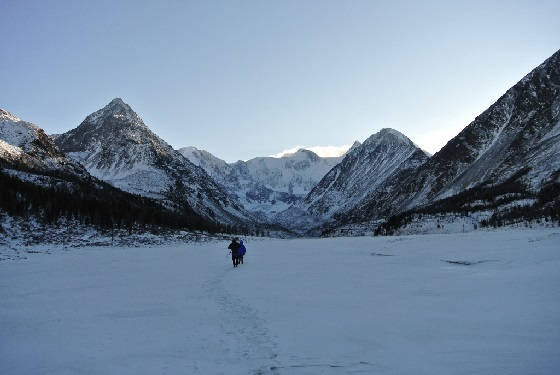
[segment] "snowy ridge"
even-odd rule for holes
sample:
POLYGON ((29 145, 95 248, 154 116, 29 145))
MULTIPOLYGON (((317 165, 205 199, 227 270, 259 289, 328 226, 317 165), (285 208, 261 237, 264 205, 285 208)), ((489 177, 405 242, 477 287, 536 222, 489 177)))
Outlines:
POLYGON ((32 169, 38 172, 50 172, 55 171, 78 175, 84 174, 83 167, 68 158, 60 151, 51 138, 47 136, 43 130, 38 126, 29 122, 24 121, 4 110, 0 109, 0 160, 9 168, 21 168, 32 169))
POLYGON ((320 157, 311 151, 303 149, 291 154, 287 154, 282 157, 259 157, 246 161, 240 161, 229 164, 206 151, 197 149, 193 147, 186 147, 179 150, 182 154, 194 164, 200 166, 226 190, 232 195, 237 197, 240 203, 248 210, 260 216, 265 220, 273 222, 276 214, 287 209, 292 205, 302 200, 305 196, 330 169, 340 161, 343 157, 320 157))
POLYGON ((209 152, 204 150, 200 150, 192 146, 190 147, 184 147, 177 150, 193 164, 202 168, 213 178, 217 181, 223 181, 225 177, 231 172, 231 166, 223 160, 216 157, 209 152))
POLYGON ((18 122, 22 120, 16 116, 5 110, 0 108, 0 121, 3 121, 18 122))
POLYGON ((252 177, 258 182, 269 188, 279 191, 299 195, 303 195, 310 191, 315 185, 325 174, 330 169, 341 161, 342 157, 322 158, 311 151, 303 149, 299 149, 296 153, 286 155, 282 158, 262 157, 252 159, 246 162, 247 169, 252 177))
POLYGON ((15 116, 4 110, 0 109, 0 139, 4 140, 7 143, 30 152, 33 147, 32 142, 38 138, 39 127, 31 123, 23 121, 15 116))

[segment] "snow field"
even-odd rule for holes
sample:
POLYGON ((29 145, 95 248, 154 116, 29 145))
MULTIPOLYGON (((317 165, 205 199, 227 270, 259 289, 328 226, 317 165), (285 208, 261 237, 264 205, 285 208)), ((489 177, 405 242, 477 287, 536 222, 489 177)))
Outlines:
POLYGON ((234 270, 227 254, 227 243, 183 244, 138 248, 85 248, 42 254, 28 254, 27 259, 0 261, 0 374, 348 374, 556 374, 560 369, 560 229, 528 230, 478 231, 464 234, 411 236, 248 241, 245 264, 234 270))

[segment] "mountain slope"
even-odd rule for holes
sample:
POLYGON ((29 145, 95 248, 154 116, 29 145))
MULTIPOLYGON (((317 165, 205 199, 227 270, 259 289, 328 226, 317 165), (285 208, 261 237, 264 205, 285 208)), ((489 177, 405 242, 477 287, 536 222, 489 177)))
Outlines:
POLYGON ((76 128, 56 137, 56 143, 63 151, 84 165, 92 175, 126 191, 159 200, 180 211, 185 205, 191 207, 202 216, 222 223, 237 224, 246 220, 247 216, 242 207, 224 192, 203 169, 195 166, 149 129, 127 103, 118 98, 113 100, 106 106, 90 115, 76 128))
POLYGON ((382 196, 374 195, 349 217, 343 218, 342 222, 361 222, 373 220, 385 214, 392 214, 434 202, 478 186, 482 188, 489 185, 499 184, 518 174, 521 182, 526 185, 528 190, 538 191, 544 182, 549 181, 560 168, 560 52, 558 51, 506 92, 502 97, 479 116, 424 164, 418 170, 414 175, 406 179, 395 189, 382 196))

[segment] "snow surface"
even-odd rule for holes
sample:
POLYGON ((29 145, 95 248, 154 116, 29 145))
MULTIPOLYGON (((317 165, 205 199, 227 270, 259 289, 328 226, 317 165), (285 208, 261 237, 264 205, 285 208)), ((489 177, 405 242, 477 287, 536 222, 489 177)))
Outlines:
POLYGON ((467 234, 298 240, 249 240, 245 264, 233 270, 226 252, 227 242, 167 245, 150 248, 83 248, 46 254, 32 253, 23 260, 0 261, 0 374, 299 374, 556 374, 560 368, 560 228, 535 230, 478 231, 467 234))

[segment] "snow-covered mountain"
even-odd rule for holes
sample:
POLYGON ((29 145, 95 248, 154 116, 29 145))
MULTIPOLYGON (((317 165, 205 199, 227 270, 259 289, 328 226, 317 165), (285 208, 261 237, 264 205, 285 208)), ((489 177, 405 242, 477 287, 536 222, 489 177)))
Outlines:
POLYGON ((364 222, 406 210, 429 204, 473 188, 499 185, 512 178, 525 185, 528 192, 533 194, 557 175, 560 168, 560 50, 528 74, 449 142, 414 173, 403 177, 394 189, 383 194, 373 194, 365 201, 348 217, 342 218, 342 222, 364 222))
POLYGON ((226 176, 231 172, 231 166, 226 162, 207 151, 198 149, 192 146, 190 147, 183 147, 178 150, 182 155, 195 165, 202 168, 213 178, 217 181, 222 182, 224 181, 226 176))
POLYGON ((475 206, 488 211, 485 218, 493 214, 487 208, 502 205, 510 207, 518 201, 529 202, 539 200, 539 213, 555 207, 560 187, 560 50, 521 80, 431 158, 404 135, 392 129, 383 129, 362 143, 356 142, 342 158, 322 158, 308 150, 302 149, 279 158, 262 157, 230 164, 205 151, 190 147, 175 150, 150 130, 132 109, 120 99, 115 99, 103 108, 88 116, 77 128, 56 137, 55 142, 38 127, 0 109, 0 167, 19 173, 29 170, 98 178, 128 192, 155 199, 173 209, 187 208, 206 219, 225 224, 279 224, 304 233, 310 229, 328 230, 356 225, 371 229, 372 225, 399 213, 416 214, 428 207, 430 215, 460 211, 464 215, 475 206), (504 197, 493 197, 495 186, 504 197))
POLYGON ((185 203, 180 211, 169 209, 155 200, 128 193, 93 176, 77 161, 63 153, 51 138, 37 125, 21 120, 4 110, 0 110, 0 184, 1 188, 0 211, 0 243, 7 238, 21 237, 23 243, 46 240, 50 234, 64 236, 68 225, 79 232, 82 240, 95 231, 113 229, 131 234, 133 230, 143 233, 155 229, 159 231, 182 230, 203 230, 216 231, 229 229, 201 216, 185 203))
POLYGON ((35 171, 67 173, 69 174, 82 175, 87 174, 81 165, 66 157, 59 149, 51 138, 38 126, 29 122, 22 120, 5 110, 0 109, 0 159, 6 168, 13 167, 19 170, 23 169, 35 171))
POLYGON ((180 210, 183 206, 190 206, 201 216, 223 223, 236 224, 246 221, 249 216, 237 202, 233 199, 201 168, 195 166, 149 129, 131 107, 117 97, 103 108, 86 117, 78 127, 56 137, 56 144, 71 157, 78 161, 94 176, 126 191, 159 200, 180 210))
POLYGON ((494 104, 479 116, 460 133, 446 144, 418 173, 418 181, 415 185, 418 192, 408 205, 412 206, 427 201, 446 197, 485 181, 501 182, 526 167, 530 168, 525 181, 536 189, 544 179, 548 179, 552 173, 560 168, 560 51, 558 51, 509 90, 494 104), (426 186, 423 190, 419 185, 426 186))
POLYGON ((385 128, 365 140, 362 144, 356 143, 345 156, 342 161, 329 171, 308 194, 305 199, 279 215, 278 221, 289 227, 310 227, 325 223, 333 218, 344 214, 350 211, 375 192, 380 192, 392 189, 402 175, 407 175, 414 172, 417 168, 428 160, 428 155, 405 136, 396 130, 385 128))
POLYGON ((301 149, 294 153, 285 155, 279 158, 271 157, 259 157, 246 161, 240 161, 229 164, 206 151, 197 149, 193 147, 186 147, 179 150, 182 154, 194 164, 201 167, 231 194, 237 197, 247 210, 259 215, 264 219, 274 222, 273 218, 278 213, 301 201, 331 168, 341 161, 343 157, 321 157, 309 150, 301 149))

